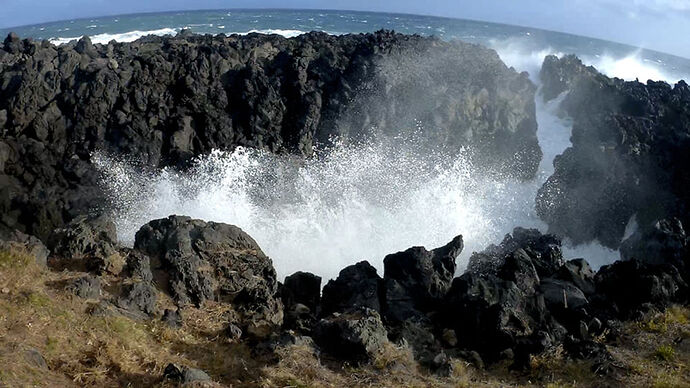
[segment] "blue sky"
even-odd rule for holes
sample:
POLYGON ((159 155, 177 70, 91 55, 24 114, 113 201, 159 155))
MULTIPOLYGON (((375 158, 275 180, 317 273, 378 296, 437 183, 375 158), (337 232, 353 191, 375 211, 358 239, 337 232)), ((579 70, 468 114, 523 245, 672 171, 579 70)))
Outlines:
POLYGON ((49 21, 116 14, 170 10, 236 8, 294 8, 339 9, 411 13, 472 19, 528 26, 601 38, 659 50, 690 58, 690 0, 471 0, 259 0, 196 0, 192 2, 179 0, 0 0, 0 27, 8 27, 49 21))

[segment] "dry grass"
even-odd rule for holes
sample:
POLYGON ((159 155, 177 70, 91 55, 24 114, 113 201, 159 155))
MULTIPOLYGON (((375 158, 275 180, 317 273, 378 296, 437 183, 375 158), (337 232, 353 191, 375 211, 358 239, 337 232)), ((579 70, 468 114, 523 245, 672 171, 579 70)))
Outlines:
MULTIPOLYGON (((94 302, 74 297, 63 289, 66 282, 84 274, 70 271, 55 272, 37 267, 30 256, 20 251, 0 252, 0 387, 59 387, 82 386, 112 387, 119 386, 146 387, 174 386, 161 378, 165 366, 171 362, 203 369, 214 379, 212 386, 243 387, 494 387, 529 386, 568 387, 622 386, 689 387, 690 375, 687 366, 690 360, 690 309, 677 306, 640 322, 628 324, 619 345, 609 347, 617 362, 623 366, 623 375, 600 377, 592 373, 590 362, 567 360, 560 348, 532 358, 530 372, 508 372, 508 362, 491 365, 487 370, 479 370, 461 360, 452 360, 453 369, 450 377, 438 377, 419 368, 408 346, 388 345, 371 364, 358 367, 343 365, 316 354, 308 346, 295 346, 279 349, 277 362, 256 357, 245 344, 229 342, 222 333, 228 322, 233 320, 231 309, 222 304, 210 304, 201 309, 183 309, 184 323, 183 329, 173 330, 156 320, 139 322, 123 317, 98 317, 87 314, 94 302), (30 349, 37 349, 46 360, 50 370, 44 370, 32 364, 25 354, 30 349)), ((158 309, 173 307, 172 300, 160 293, 158 309)), ((117 286, 117 278, 104 278, 111 288, 117 286)))

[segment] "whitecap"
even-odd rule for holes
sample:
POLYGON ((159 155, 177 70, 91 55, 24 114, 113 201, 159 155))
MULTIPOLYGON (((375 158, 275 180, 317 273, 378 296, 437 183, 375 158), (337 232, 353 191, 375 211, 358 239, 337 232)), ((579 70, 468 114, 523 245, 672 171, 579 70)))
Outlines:
MULTIPOLYGON (((117 34, 110 34, 106 33, 89 36, 93 43, 107 44, 109 42, 113 40, 120 42, 131 42, 144 36, 151 35, 163 36, 166 35, 173 35, 177 34, 177 30, 170 28, 163 28, 163 29, 144 31, 133 31, 117 34)), ((56 37, 48 39, 52 43, 58 45, 69 43, 71 41, 80 39, 80 37, 56 37)))

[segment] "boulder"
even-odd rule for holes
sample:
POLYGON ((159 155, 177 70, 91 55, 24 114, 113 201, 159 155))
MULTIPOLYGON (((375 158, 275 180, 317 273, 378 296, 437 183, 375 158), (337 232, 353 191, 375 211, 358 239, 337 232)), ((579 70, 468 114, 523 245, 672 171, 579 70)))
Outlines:
POLYGON ((286 277, 282 290, 283 302, 285 306, 291 306, 295 304, 301 304, 305 306, 315 313, 320 303, 321 289, 321 277, 315 275, 310 273, 302 272, 298 272, 286 277))
POLYGON ((367 363, 375 359, 383 350, 384 345, 388 342, 387 333, 380 316, 376 311, 368 308, 362 307, 342 313, 334 313, 320 320, 315 329, 315 339, 318 345, 326 352, 342 360, 358 363, 367 363))
POLYGON ((187 384, 199 382, 204 382, 211 381, 210 376, 205 372, 199 369, 176 365, 176 364, 171 363, 166 366, 163 374, 164 378, 176 381, 182 384, 187 384))
POLYGON ((136 314, 140 313, 152 316, 155 312, 157 297, 157 290, 151 283, 137 282, 124 286, 122 294, 116 301, 116 305, 121 308, 136 314))
POLYGON ((163 287, 170 292, 177 303, 183 305, 192 303, 198 306, 209 300, 231 303, 241 317, 244 332, 259 337, 264 337, 283 323, 283 307, 278 294, 278 284, 275 271, 271 261, 252 238, 236 226, 192 219, 188 217, 171 216, 167 218, 151 221, 137 232, 134 245, 136 250, 148 256, 155 262, 154 279, 163 287))
POLYGON ((442 375, 448 375, 452 369, 449 359, 445 354, 442 344, 436 337, 433 332, 433 326, 426 320, 409 319, 390 329, 389 337, 393 342, 407 344, 412 350, 415 360, 421 365, 435 373, 442 375))
POLYGON ((92 275, 88 275, 77 279, 67 286, 67 290, 71 292, 77 296, 81 298, 90 299, 100 299, 101 293, 101 282, 100 278, 92 275))
POLYGON ((56 229, 50 237, 49 246, 54 256, 66 261, 82 263, 88 269, 98 273, 109 272, 117 274, 122 270, 123 260, 119 253, 117 235, 115 224, 108 218, 104 216, 79 216, 63 228, 56 229))
POLYGON ((557 278, 571 283, 581 290, 586 295, 592 295, 595 291, 594 279, 595 273, 591 268, 588 262, 583 259, 572 259, 564 264, 559 270, 556 275, 557 278))
POLYGON ((469 261, 467 269, 472 272, 479 273, 495 273, 498 268, 502 267, 507 257, 520 249, 530 258, 538 276, 547 277, 551 276, 560 268, 563 263, 560 239, 553 235, 540 233, 537 229, 527 229, 519 227, 514 229, 512 234, 507 234, 499 246, 491 245, 481 252, 472 254, 469 261))
POLYGON ((688 287, 677 268, 669 264, 657 266, 647 264, 637 260, 619 261, 611 265, 603 266, 595 275, 596 293, 603 296, 609 307, 607 311, 612 312, 615 317, 630 318, 646 304, 650 304, 661 307, 667 306, 675 302, 688 302, 688 287))
POLYGON ((589 302, 583 292, 573 284, 562 280, 550 278, 546 278, 541 281, 539 285, 539 290, 543 296, 548 309, 552 311, 562 309, 574 309, 576 310, 585 307, 589 302))
POLYGON ((682 270, 686 268, 690 262, 690 241, 683 228, 681 221, 677 218, 660 220, 639 229, 628 238, 622 242, 620 249, 621 260, 637 260, 652 265, 656 265, 671 264, 682 270))
POLYGON ((363 261, 347 267, 340 271, 339 275, 335 280, 331 280, 324 286, 321 304, 321 315, 325 316, 335 312, 342 312, 355 307, 366 307, 378 312, 381 312, 381 295, 383 292, 383 280, 377 273, 376 269, 367 262, 363 261))
POLYGON ((385 314, 389 320, 401 322, 413 317, 422 317, 424 313, 439 308, 438 304, 448 291, 455 273, 456 267, 455 259, 461 252, 463 248, 463 241, 462 236, 458 236, 445 246, 428 251, 423 247, 414 247, 402 252, 389 255, 384 258, 385 314))

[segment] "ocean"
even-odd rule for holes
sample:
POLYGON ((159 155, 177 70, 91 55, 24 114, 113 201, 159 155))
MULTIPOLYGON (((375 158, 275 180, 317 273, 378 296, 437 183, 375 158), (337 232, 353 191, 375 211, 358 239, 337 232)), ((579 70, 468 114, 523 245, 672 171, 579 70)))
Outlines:
MULTIPOLYGON (((405 146, 378 143, 356 146, 344 145, 298 165, 289 157, 248 149, 221 150, 200 158, 188 172, 165 169, 153 174, 140 172, 135 162, 95 154, 93 160, 104 174, 104 186, 108 189, 120 240, 131 244, 139 227, 150 220, 177 214, 238 225, 256 239, 272 260, 281 278, 297 270, 310 271, 327 279, 335 277, 344 266, 366 259, 381 271, 384 255, 422 244, 430 249, 447 244, 456 234, 463 234, 466 248, 458 260, 462 272, 471 253, 499 241, 516 226, 533 227, 546 232, 547 226, 537 217, 533 206, 537 191, 553 171, 553 159, 570 145, 571 121, 556 114, 557 100, 545 105, 537 95, 538 140, 545 154, 537 176, 527 183, 509 179, 498 180, 478 174, 468 167, 462 153, 430 155, 411 139, 405 146)), ((359 33, 387 29, 410 34, 435 35, 447 40, 458 39, 494 48, 505 62, 519 71, 528 71, 533 81, 539 86, 538 74, 545 55, 573 53, 605 74, 631 80, 664 80, 671 83, 690 75, 690 60, 670 55, 601 40, 529 28, 465 20, 409 15, 357 12, 262 10, 220 10, 113 16, 56 22, 8 29, 24 36, 63 44, 87 34, 96 43, 132 41, 147 34, 175 34, 186 27, 200 34, 273 33, 291 37, 314 30, 335 34, 359 33)), ((595 268, 615 261, 620 255, 595 243, 573 247, 566 241, 565 258, 585 257, 595 268)))
POLYGON ((244 34, 252 32, 274 33, 290 37, 311 31, 321 31, 332 34, 362 33, 383 29, 388 29, 409 34, 434 35, 447 40, 457 39, 495 48, 506 62, 518 69, 535 72, 546 54, 577 54, 587 63, 593 65, 606 74, 627 79, 664 79, 672 82, 690 75, 690 60, 671 55, 608 41, 537 29, 476 21, 415 15, 345 11, 289 10, 205 10, 194 11, 136 14, 61 21, 28 26, 0 29, 3 35, 13 31, 24 37, 31 37, 35 39, 48 39, 57 44, 65 43, 85 35, 89 35, 94 43, 106 43, 113 39, 122 42, 131 41, 148 34, 162 35, 175 34, 185 27, 199 34, 244 34))

